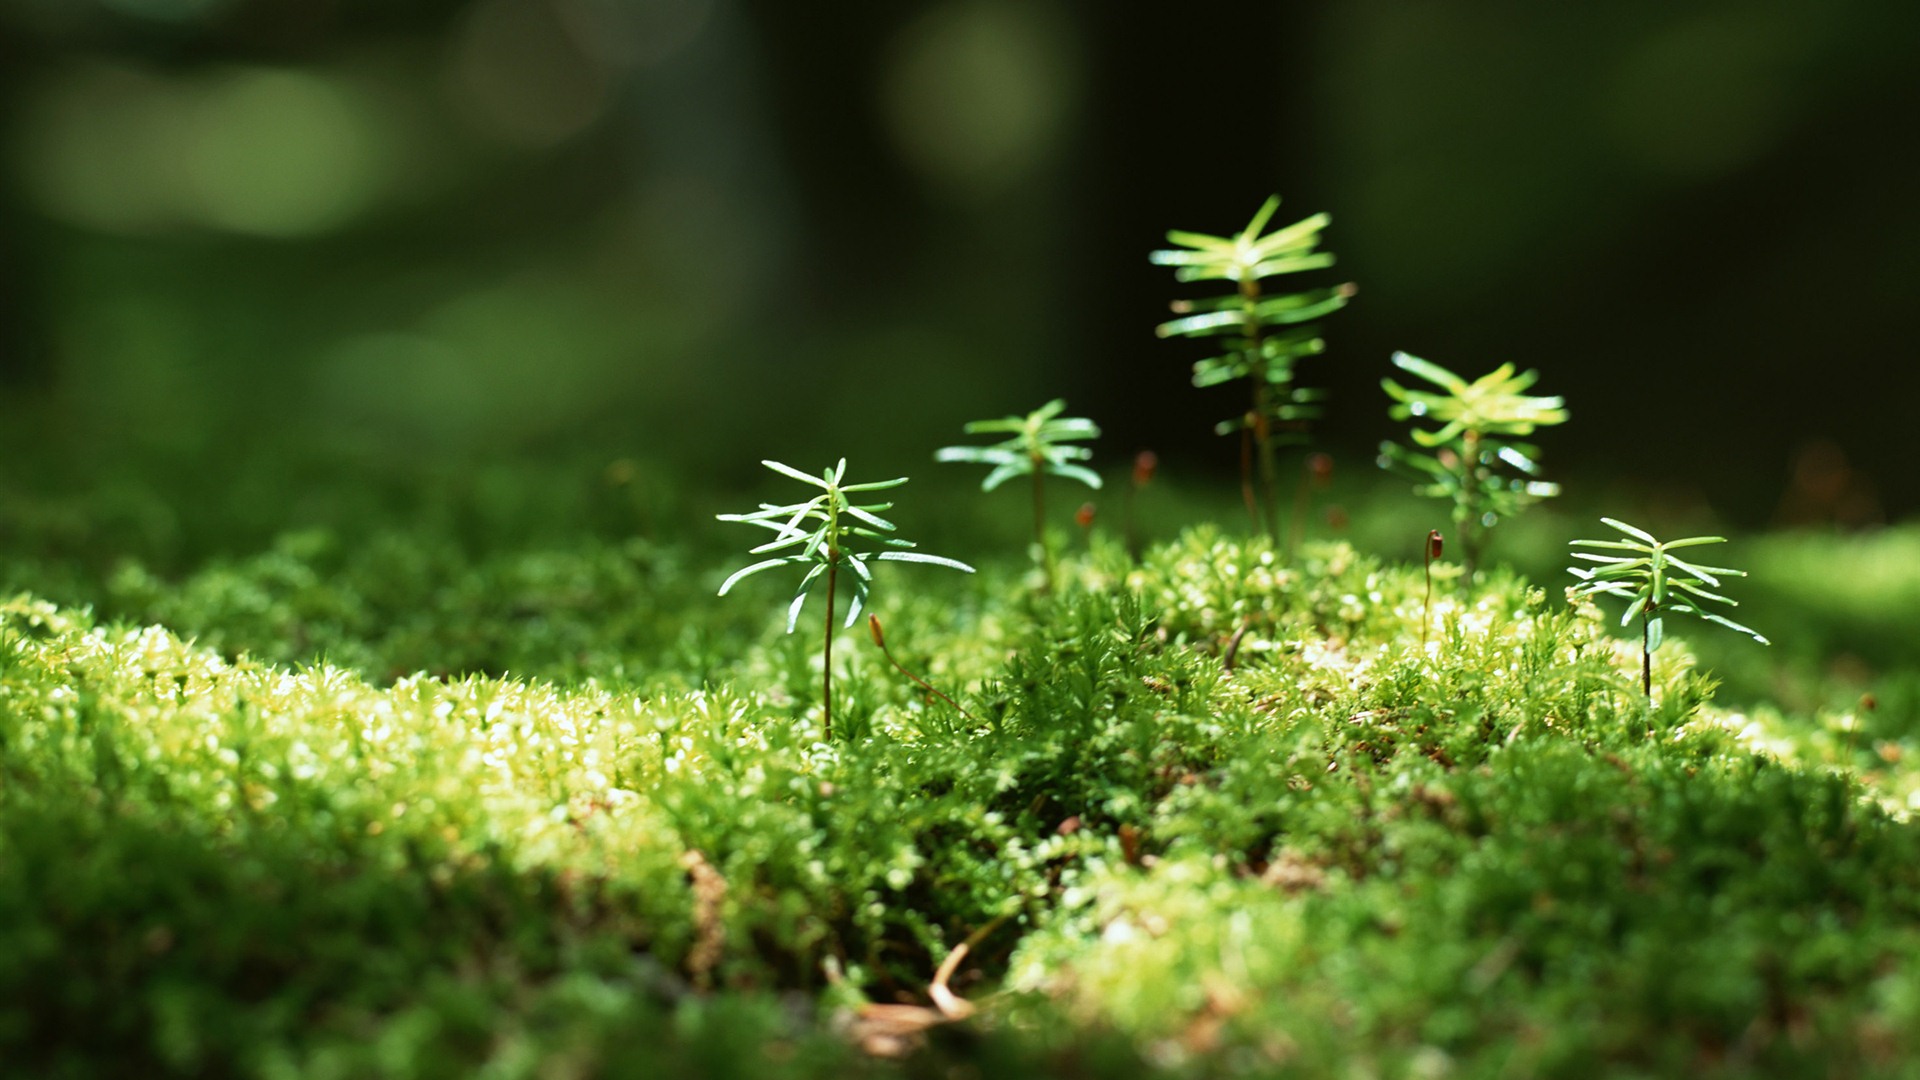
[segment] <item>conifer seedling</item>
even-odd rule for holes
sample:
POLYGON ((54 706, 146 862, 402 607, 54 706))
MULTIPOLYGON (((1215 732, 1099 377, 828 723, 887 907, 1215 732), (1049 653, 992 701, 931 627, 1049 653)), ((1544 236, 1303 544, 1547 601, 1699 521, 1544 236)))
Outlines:
POLYGON ((1300 359, 1324 351, 1324 342, 1312 321, 1343 307, 1356 290, 1352 283, 1272 296, 1262 292, 1263 279, 1331 266, 1335 256, 1315 249, 1330 218, 1323 212, 1263 235, 1281 201, 1277 195, 1270 197, 1238 235, 1220 236, 1174 230, 1166 237, 1176 248, 1151 252, 1152 263, 1174 267, 1178 282, 1223 281, 1235 283, 1235 291, 1225 296, 1173 301, 1172 310, 1182 316, 1157 327, 1158 337, 1224 337, 1226 352, 1195 363, 1192 384, 1201 388, 1245 379, 1251 391, 1247 411, 1215 426, 1220 435, 1240 434, 1242 494, 1254 526, 1276 537, 1278 512, 1275 450, 1284 441, 1303 442, 1306 423, 1318 417, 1322 393, 1295 385, 1295 365, 1300 359))
POLYGON ((1514 439, 1567 420, 1562 398, 1524 395, 1539 376, 1535 370, 1517 374, 1509 363, 1471 382, 1436 364, 1404 352, 1394 353, 1393 364, 1434 384, 1441 392, 1407 389, 1390 378, 1381 380, 1384 390, 1396 401, 1389 413, 1398 420, 1424 419, 1442 424, 1437 430, 1412 430, 1413 448, 1383 441, 1379 465, 1402 470, 1420 480, 1416 493, 1451 500, 1464 580, 1471 586, 1483 550, 1486 531, 1536 501, 1559 494, 1559 485, 1539 480, 1538 448, 1514 439))
POLYGON ((1619 520, 1602 517, 1602 521, 1625 535, 1626 540, 1572 540, 1570 545, 1619 552, 1623 554, 1572 553, 1572 557, 1598 564, 1595 568, 1577 566, 1568 568, 1582 583, 1569 589, 1571 598, 1605 593, 1631 601, 1620 623, 1624 628, 1637 616, 1641 618, 1643 657, 1643 693, 1651 699, 1651 655, 1664 642, 1664 616, 1668 613, 1690 614, 1746 634, 1765 646, 1769 641, 1757 632, 1701 606, 1701 600, 1737 607, 1737 602, 1709 590, 1721 587, 1721 576, 1745 577, 1745 571, 1690 563, 1673 554, 1673 550, 1725 542, 1722 536, 1702 536, 1662 542, 1647 532, 1619 520))
POLYGON ((915 544, 891 535, 897 527, 878 515, 892 507, 891 503, 855 504, 850 495, 898 487, 908 478, 857 484, 844 484, 845 458, 816 477, 770 459, 762 462, 769 469, 820 489, 820 493, 800 502, 784 505, 764 504, 754 513, 717 515, 719 520, 744 523, 771 529, 776 538, 751 550, 749 554, 784 553, 737 570, 723 582, 717 595, 725 595, 736 583, 754 574, 786 564, 808 567, 788 611, 787 633, 794 632, 803 604, 814 585, 825 577, 826 610, 823 637, 823 732, 831 740, 832 694, 832 653, 837 586, 841 569, 850 571, 852 595, 844 625, 850 627, 864 607, 873 579, 869 562, 890 561, 934 564, 972 573, 974 568, 958 561, 910 550, 915 544))
POLYGON ((1086 447, 1070 445, 1072 441, 1097 438, 1101 432, 1093 420, 1060 416, 1066 406, 1063 399, 1054 399, 1026 416, 968 422, 963 429, 967 434, 1008 434, 1008 439, 986 446, 953 445, 936 451, 936 461, 993 465, 981 485, 982 491, 991 491, 1006 481, 1021 475, 1032 476, 1035 557, 1041 566, 1046 588, 1051 591, 1053 572, 1045 531, 1044 476, 1052 475, 1075 480, 1097 490, 1103 485, 1099 474, 1075 462, 1091 459, 1092 451, 1086 447))

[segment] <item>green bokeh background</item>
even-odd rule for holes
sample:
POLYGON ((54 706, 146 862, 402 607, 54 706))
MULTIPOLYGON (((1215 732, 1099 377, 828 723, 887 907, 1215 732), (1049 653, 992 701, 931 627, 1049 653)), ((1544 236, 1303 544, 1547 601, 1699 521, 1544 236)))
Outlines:
POLYGON ((1232 404, 1185 386, 1193 349, 1150 333, 1176 287, 1143 257, 1168 226, 1227 232, 1276 189, 1293 215, 1331 211, 1328 243, 1361 291, 1303 377, 1335 393, 1321 438, 1354 471, 1389 428, 1376 384, 1399 347, 1473 374, 1505 361, 1544 369, 1541 390, 1566 394, 1575 420, 1544 439, 1553 469, 1595 497, 1711 509, 1745 527, 1787 519, 1853 525, 1909 515, 1920 499, 1910 432, 1920 220, 1904 161, 1920 96, 1920 7, 1892 0, 1647 1, 1578 5, 1416 0, 1213 4, 1200 11, 1098 0, 841 0, 0 0, 0 356, 10 483, 46 482, 161 463, 220 485, 260 453, 462 462, 590 451, 733 487, 769 456, 808 462, 846 453, 868 472, 918 471, 967 418, 1028 409, 1054 395, 1103 423, 1108 464, 1150 445, 1174 468, 1230 479, 1235 454, 1207 430, 1232 404))

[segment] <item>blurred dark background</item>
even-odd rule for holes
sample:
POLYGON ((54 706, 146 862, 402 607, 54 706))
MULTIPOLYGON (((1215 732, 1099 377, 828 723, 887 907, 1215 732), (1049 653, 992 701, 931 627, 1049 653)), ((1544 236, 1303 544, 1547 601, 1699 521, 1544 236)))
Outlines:
POLYGON ((1208 431, 1238 396, 1187 387, 1198 344, 1156 341, 1151 329, 1180 288, 1144 258, 1169 226, 1227 233, 1277 190, 1285 221, 1326 209, 1337 277, 1361 288, 1302 377, 1334 394, 1320 438, 1356 470, 1390 428, 1377 382, 1400 347, 1473 375, 1506 361, 1543 370, 1539 391, 1566 395, 1574 421, 1542 439, 1559 477, 1714 510, 1749 526, 1789 519, 1861 524, 1912 514, 1920 500, 1913 444, 1920 238, 1911 156, 1920 101, 1920 6, 1904 0, 1616 0, 1603 4, 1412 0, 1172 5, 1082 0, 0 0, 0 363, 9 472, 49 459, 76 473, 132 461, 221 464, 288 448, 439 462, 600 449, 727 485, 748 480, 758 458, 855 458, 863 475, 916 470, 971 417, 1024 411, 1055 395, 1103 423, 1108 465, 1150 445, 1174 468, 1231 476, 1235 449, 1208 431))

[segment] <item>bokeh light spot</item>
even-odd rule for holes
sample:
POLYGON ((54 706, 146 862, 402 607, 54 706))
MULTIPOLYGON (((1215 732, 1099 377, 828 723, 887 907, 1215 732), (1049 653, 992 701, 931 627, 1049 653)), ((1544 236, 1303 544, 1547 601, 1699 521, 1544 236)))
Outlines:
POLYGON ((358 99, 318 76, 289 70, 256 69, 233 73, 210 88, 197 111, 195 132, 185 160, 186 180, 197 217, 205 223, 236 232, 272 237, 301 237, 330 231, 367 208, 380 187, 383 162, 374 133, 375 119, 358 99))
POLYGON ((672 59, 698 38, 711 19, 715 0, 553 0, 553 12, 579 47, 614 68, 649 67, 672 59))
POLYGON ((108 232, 144 234, 180 224, 170 153, 184 135, 190 116, 186 101, 167 82, 132 69, 91 64, 54 77, 31 96, 23 112, 15 155, 23 186, 40 209, 71 224, 108 232))
POLYGON ((324 410, 375 435, 454 446, 514 439, 562 430, 599 402, 629 361, 628 321, 576 278, 530 275, 460 294, 430 311, 408 330, 351 336, 330 349, 317 369, 316 396, 324 410))
POLYGON ((1069 38, 1049 5, 998 0, 960 0, 938 7, 905 29, 894 43, 881 87, 882 107, 893 139, 902 157, 935 184, 963 195, 989 195, 1022 180, 1046 160, 1073 111, 1078 92, 1079 66, 1069 38))
POLYGON ((585 130, 602 115, 608 103, 611 77, 596 50, 584 47, 572 28, 595 25, 579 8, 569 8, 571 20, 551 0, 480 0, 469 12, 449 56, 448 80, 455 105, 476 130, 501 142, 527 148, 551 147, 585 130))
POLYGON ((1722 14, 1676 24, 1643 42, 1618 66, 1603 102, 1603 117, 1616 143, 1627 156, 1652 172, 1704 179, 1732 171, 1765 152, 1788 125, 1793 94, 1784 69, 1789 43, 1764 21, 1722 14))

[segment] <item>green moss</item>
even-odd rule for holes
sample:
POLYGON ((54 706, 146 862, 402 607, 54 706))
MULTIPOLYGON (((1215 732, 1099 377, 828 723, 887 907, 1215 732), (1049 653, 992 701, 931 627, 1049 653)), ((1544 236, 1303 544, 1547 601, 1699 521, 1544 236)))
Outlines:
POLYGON ((1486 573, 1469 602, 1442 588, 1422 648, 1422 574, 1336 544, 1306 544, 1297 558, 1202 527, 1149 551, 1137 567, 1112 543, 1064 560, 1054 596, 1033 597, 1009 567, 928 581, 879 605, 895 652, 978 718, 928 699, 865 644, 837 652, 835 744, 820 741, 817 653, 760 606, 711 602, 724 568, 667 545, 597 540, 469 547, 432 530, 355 539, 296 533, 258 555, 209 559, 168 578, 129 563, 94 595, 105 619, 22 595, 0 608, 0 1058, 44 1075, 585 1075, 642 1068, 672 1075, 840 1075, 892 1069, 861 1057, 834 1018, 861 1001, 918 1000, 952 946, 985 927, 954 986, 985 1008, 964 1030, 939 1030, 909 1072, 963 1064, 997 1076, 1313 1073, 1889 1072, 1920 1048, 1920 833, 1887 808, 1913 781, 1892 763, 1863 781, 1823 763, 1818 722, 1727 713, 1680 646, 1656 657, 1656 710, 1639 693, 1637 643, 1509 573, 1486 573))

